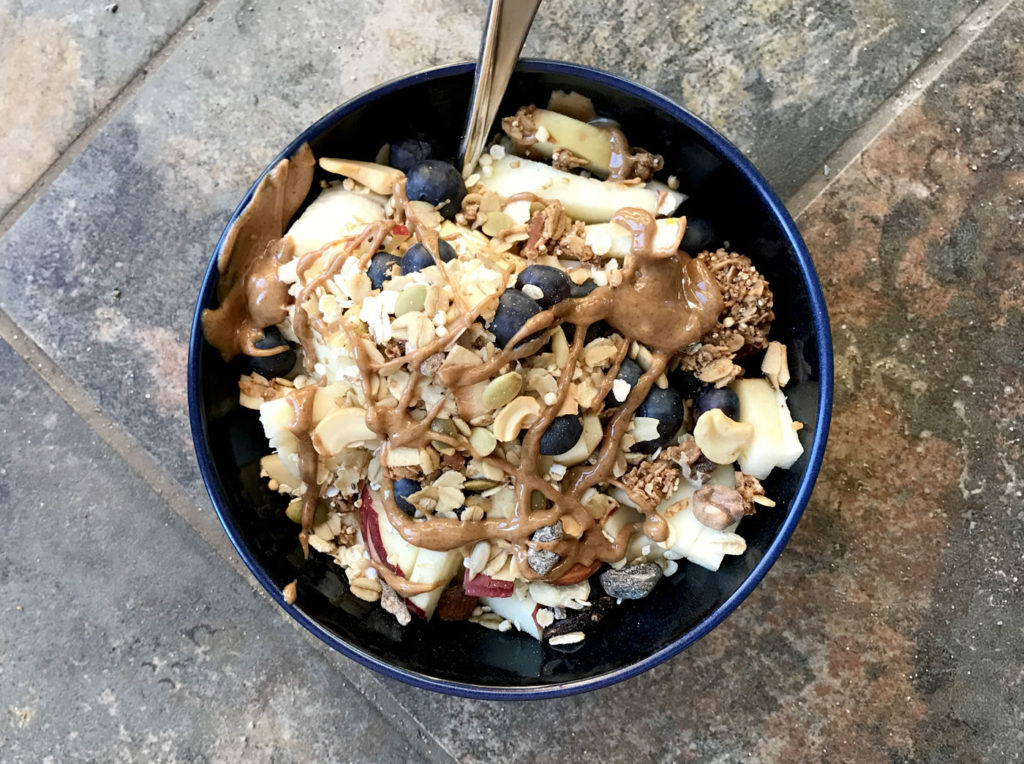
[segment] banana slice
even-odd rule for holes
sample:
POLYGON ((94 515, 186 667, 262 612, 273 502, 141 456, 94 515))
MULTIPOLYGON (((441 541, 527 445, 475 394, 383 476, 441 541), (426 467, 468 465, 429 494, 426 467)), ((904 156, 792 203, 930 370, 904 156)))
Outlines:
POLYGON ((761 480, 765 479, 774 467, 788 468, 800 457, 803 452, 784 394, 773 388, 766 379, 740 379, 729 385, 738 394, 740 405, 740 421, 754 425, 754 438, 739 454, 738 461, 742 471, 761 480))
POLYGON ((570 217, 589 223, 609 222, 618 210, 626 207, 639 208, 656 215, 670 216, 685 199, 684 195, 660 183, 652 182, 645 185, 632 185, 586 178, 559 170, 547 164, 507 154, 490 165, 490 174, 481 176, 480 183, 485 190, 494 192, 505 198, 527 192, 544 199, 560 201, 565 211, 570 217))
MULTIPOLYGON (((624 258, 630 254, 633 238, 629 230, 613 223, 586 225, 585 241, 597 255, 624 258)), ((655 224, 656 228, 652 243, 653 251, 656 254, 672 255, 678 250, 686 228, 686 217, 658 219, 655 224)))
POLYGON ((323 190, 288 230, 287 234, 294 242, 296 259, 300 256, 353 233, 367 224, 384 218, 384 203, 371 195, 346 190, 340 186, 334 186, 323 190))
POLYGON ((531 146, 531 150, 546 158, 550 159, 556 149, 568 149, 575 155, 589 160, 585 168, 603 178, 609 174, 612 149, 612 139, 609 131, 553 111, 539 108, 533 111, 532 120, 537 129, 543 127, 548 139, 544 141, 539 140, 531 146))

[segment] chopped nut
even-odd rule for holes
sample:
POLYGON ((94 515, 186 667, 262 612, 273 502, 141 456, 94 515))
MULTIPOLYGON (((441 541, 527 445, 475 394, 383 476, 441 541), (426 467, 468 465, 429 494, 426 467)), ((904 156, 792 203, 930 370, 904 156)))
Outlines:
POLYGON ((736 489, 743 501, 744 514, 755 514, 755 504, 772 508, 776 505, 774 501, 766 497, 764 490, 759 480, 755 477, 739 471, 735 471, 736 489))
POLYGON ((514 440, 521 430, 537 418, 540 412, 540 405, 535 398, 528 396, 519 396, 506 405, 495 417, 493 428, 494 435, 500 442, 508 442, 514 440))
POLYGON ((697 445, 706 457, 717 464, 732 464, 754 437, 754 426, 746 422, 737 422, 728 417, 719 409, 712 409, 702 414, 695 425, 694 436, 697 445))
POLYGON ((366 576, 362 576, 357 578, 350 583, 349 589, 352 594, 362 600, 369 602, 375 602, 379 600, 381 596, 381 585, 379 579, 372 579, 366 576))
POLYGON ((583 641, 586 637, 585 633, 580 631, 576 631, 550 637, 548 640, 549 644, 553 646, 573 644, 583 641))
POLYGON ((775 389, 781 389, 790 381, 786 346, 779 342, 773 341, 769 342, 761 366, 761 370, 775 389))
POLYGON ((709 539, 708 543, 719 546, 723 554, 732 555, 740 555, 744 553, 746 549, 746 542, 742 537, 734 533, 725 534, 720 538, 709 539))
POLYGON ((695 518, 705 526, 718 530, 724 530, 738 521, 745 514, 744 499, 737 490, 726 486, 716 485, 707 485, 695 492, 693 498, 693 513, 695 518))
POLYGON ((698 372, 697 376, 700 380, 709 384, 714 384, 716 388, 721 388, 734 380, 741 375, 743 371, 741 367, 733 363, 731 359, 727 357, 721 357, 712 361, 698 372))

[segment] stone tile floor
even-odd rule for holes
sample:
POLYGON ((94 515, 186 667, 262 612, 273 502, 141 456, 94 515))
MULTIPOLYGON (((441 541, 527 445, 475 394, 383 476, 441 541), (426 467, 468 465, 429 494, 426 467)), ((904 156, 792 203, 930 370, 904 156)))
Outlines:
POLYGON ((475 54, 482 4, 471 0, 272 4, 231 0, 72 4, 0 0, 0 104, 0 369, 7 394, 0 397, 0 502, 6 511, 0 545, 0 760, 493 760, 1008 761, 1024 751, 1024 513, 1022 467, 1024 320, 1024 150, 1024 0, 835 0, 699 1, 669 7, 649 0, 546 1, 526 53, 591 64, 633 77, 690 107, 735 141, 788 199, 816 260, 830 306, 837 362, 837 399, 828 456, 810 506, 785 554, 759 589, 727 622, 685 654, 637 679, 584 697, 528 704, 488 704, 441 697, 381 679, 313 643, 256 591, 217 527, 193 462, 185 415, 185 347, 197 281, 231 208, 284 141, 336 104, 386 78, 475 54))

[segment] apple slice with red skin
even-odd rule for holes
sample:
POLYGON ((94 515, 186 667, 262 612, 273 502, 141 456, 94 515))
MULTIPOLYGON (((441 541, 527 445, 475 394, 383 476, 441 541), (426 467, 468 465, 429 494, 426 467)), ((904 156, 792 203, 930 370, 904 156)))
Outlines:
POLYGON ((398 572, 395 567, 387 561, 387 553, 384 547, 380 531, 378 514, 374 506, 368 486, 363 488, 361 496, 360 517, 360 527, 365 544, 372 558, 386 567, 393 572, 398 572))
MULTIPOLYGON (((418 550, 410 545, 389 527, 386 531, 382 530, 382 525, 389 522, 385 513, 377 510, 373 494, 367 486, 363 488, 360 510, 360 522, 363 538, 372 558, 397 576, 416 581, 410 576, 415 576, 421 558, 429 558, 435 563, 430 569, 437 568, 443 579, 448 575, 432 558, 438 554, 427 550, 418 550), (400 565, 391 563, 388 558, 389 554, 384 539, 385 532, 391 532, 392 544, 397 544, 407 551, 418 552, 413 556, 400 552, 393 553, 393 558, 398 559, 403 554, 412 561, 408 574, 400 565)), ((404 599, 410 612, 426 620, 433 612, 442 591, 432 591, 404 599)), ((453 559, 446 562, 449 572, 454 563, 453 559)), ((423 568, 429 567, 424 563, 423 568)))
POLYGON ((471 579, 468 568, 464 576, 463 588, 467 596, 504 598, 512 595, 514 588, 514 582, 495 579, 481 572, 471 579))

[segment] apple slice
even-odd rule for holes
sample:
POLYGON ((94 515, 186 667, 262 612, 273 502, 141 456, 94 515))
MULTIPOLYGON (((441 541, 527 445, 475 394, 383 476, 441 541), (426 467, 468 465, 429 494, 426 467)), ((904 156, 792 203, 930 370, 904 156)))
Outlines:
POLYGON ((323 157, 319 159, 319 165, 328 172, 350 178, 368 188, 375 193, 389 197, 394 191, 395 183, 404 177, 404 173, 392 167, 371 162, 323 157))
MULTIPOLYGON (((631 254, 633 238, 629 230, 615 223, 600 223, 586 226, 585 241, 596 253, 621 259, 631 254)), ((654 254, 670 255, 677 253, 686 229, 686 217, 658 219, 655 224, 656 228, 652 243, 654 254)))
POLYGON ((539 605, 526 593, 513 593, 508 597, 483 597, 479 604, 489 606, 493 612, 512 623, 522 632, 529 634, 540 641, 542 630, 535 618, 539 605))
POLYGON ((656 215, 670 216, 686 198, 683 194, 660 183, 652 182, 645 185, 634 185, 582 177, 559 170, 547 164, 511 155, 492 161, 490 175, 482 175, 480 183, 485 190, 494 192, 505 198, 528 191, 543 199, 560 201, 565 211, 570 217, 590 223, 609 222, 616 212, 627 207, 642 209, 656 215))
POLYGON ((408 577, 406 571, 410 571, 414 568, 420 549, 405 541, 391 525, 384 512, 376 509, 375 502, 381 499, 368 489, 364 487, 360 512, 360 523, 364 541, 372 557, 397 575, 408 577))
POLYGON ((738 394, 740 405, 740 421, 751 424, 754 428, 754 437, 748 446, 739 454, 738 461, 743 472, 762 480, 766 478, 774 467, 788 468, 801 456, 803 450, 783 393, 773 387, 766 379, 754 379, 735 380, 730 386, 738 394))
POLYGON ((465 572, 463 585, 466 595, 480 597, 503 598, 511 596, 514 589, 513 581, 495 579, 483 573, 471 578, 468 568, 465 572))
POLYGON ((461 552, 457 550, 445 552, 419 548, 415 563, 407 577, 411 582, 423 584, 436 584, 433 589, 407 598, 408 605, 417 608, 427 621, 431 618, 445 589, 462 565, 463 559, 461 552))
POLYGON ((294 242, 296 258, 352 233, 370 223, 384 218, 384 203, 364 193, 349 191, 340 186, 334 186, 323 190, 288 230, 287 234, 294 242))

